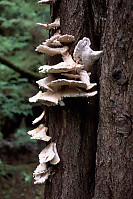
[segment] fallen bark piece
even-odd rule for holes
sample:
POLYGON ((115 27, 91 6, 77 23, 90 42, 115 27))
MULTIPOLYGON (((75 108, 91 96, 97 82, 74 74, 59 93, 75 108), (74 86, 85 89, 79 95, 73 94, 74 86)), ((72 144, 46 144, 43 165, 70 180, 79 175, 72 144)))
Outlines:
POLYGON ((42 114, 33 121, 32 120, 32 124, 35 124, 42 120, 43 116, 44 118, 45 112, 44 110, 42 113, 42 114))
POLYGON ((47 30, 59 28, 57 27, 60 27, 60 18, 56 18, 54 22, 49 24, 45 24, 39 23, 36 24, 43 28, 47 30))
POLYGON ((46 45, 40 45, 34 50, 36 51, 47 54, 53 56, 57 54, 62 54, 66 53, 69 48, 67 47, 69 46, 66 46, 58 48, 52 48, 46 45))

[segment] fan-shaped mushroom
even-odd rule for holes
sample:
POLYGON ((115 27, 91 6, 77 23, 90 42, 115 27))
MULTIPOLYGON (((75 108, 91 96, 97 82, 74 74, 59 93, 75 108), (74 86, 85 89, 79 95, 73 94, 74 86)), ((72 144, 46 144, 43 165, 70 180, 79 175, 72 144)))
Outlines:
POLYGON ((31 130, 27 132, 29 135, 32 135, 31 139, 37 139, 41 140, 46 141, 48 142, 51 138, 51 137, 46 135, 46 133, 48 129, 46 126, 45 128, 43 124, 41 124, 35 129, 31 130))
POLYGON ((41 163, 45 163, 50 161, 54 158, 55 154, 54 149, 53 150, 54 143, 50 143, 45 149, 43 149, 39 155, 39 162, 41 163))
POLYGON ((38 4, 42 5, 43 4, 50 4, 54 1, 52 0, 42 0, 38 1, 38 4))
POLYGON ((54 22, 50 24, 46 24, 38 23, 36 24, 43 28, 47 30, 58 28, 60 25, 60 18, 56 18, 54 22))
POLYGON ((45 173, 43 174, 45 175, 39 175, 41 174, 37 175, 34 175, 35 182, 33 183, 36 184, 40 184, 45 183, 45 182, 48 178, 50 174, 50 170, 45 173))
POLYGON ((60 161, 60 159, 57 151, 56 144, 57 143, 54 143, 53 148, 55 154, 54 158, 49 162, 53 165, 54 165, 58 164, 60 161))
POLYGON ((41 163, 43 164, 39 164, 33 173, 33 175, 37 174, 35 175, 40 174, 41 174, 47 171, 47 168, 46 163, 41 163))
POLYGON ((33 121, 32 120, 32 124, 36 124, 37 123, 41 120, 42 120, 43 116, 44 118, 45 112, 44 110, 42 113, 42 114, 33 121))
POLYGON ((47 54, 53 56, 57 54, 63 54, 68 50, 68 46, 66 46, 58 48, 52 48, 46 45, 40 45, 34 50, 36 51, 47 54))
POLYGON ((35 82, 39 85, 39 87, 45 88, 52 91, 51 88, 49 88, 48 84, 52 81, 56 80, 56 78, 52 75, 50 74, 48 77, 41 79, 35 82))
POLYGON ((89 38, 84 37, 83 39, 79 41, 74 50, 73 57, 74 55, 74 59, 76 62, 84 65, 84 68, 87 72, 90 68, 90 66, 92 66, 96 60, 100 58, 103 52, 104 51, 93 51, 90 47, 91 43, 89 38))

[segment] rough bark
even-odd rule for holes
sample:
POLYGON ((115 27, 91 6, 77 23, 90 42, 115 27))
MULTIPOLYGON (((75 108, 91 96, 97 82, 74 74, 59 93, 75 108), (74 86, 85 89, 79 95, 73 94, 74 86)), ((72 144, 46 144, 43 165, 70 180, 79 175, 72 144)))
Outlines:
MULTIPOLYGON (((65 100, 65 107, 56 106, 49 109, 49 134, 53 137, 53 141, 57 142, 57 146, 61 161, 55 169, 54 175, 50 176, 50 180, 46 182, 44 199, 62 199, 74 198, 79 199, 87 199, 93 197, 95 170, 96 137, 97 135, 98 113, 98 97, 96 96, 88 100, 82 98, 78 99, 74 98, 65 100)), ((51 7, 51 17, 53 22, 57 16, 61 18, 61 33, 74 35, 76 40, 74 44, 70 48, 70 53, 72 53, 74 47, 77 42, 85 36, 90 38, 92 42, 92 47, 99 48, 99 36, 97 33, 97 42, 94 43, 94 36, 96 36, 94 29, 93 9, 92 8, 91 1, 83 0, 72 0, 69 1, 65 0, 57 1, 51 7)), ((60 62, 60 57, 55 56, 50 58, 49 64, 54 64, 60 62)), ((94 67, 91 72, 93 73, 91 77, 91 81, 94 82, 96 79, 96 67, 94 67)))
POLYGON ((75 198, 79 199, 86 198, 90 198, 94 187, 93 181, 94 182, 95 155, 96 145, 96 141, 95 137, 96 133, 97 121, 95 113, 97 112, 97 108, 94 105, 92 99, 89 106, 87 100, 83 99, 82 100, 72 98, 74 99, 69 99, 65 101, 66 104, 64 108, 59 106, 50 108, 49 113, 49 134, 53 136, 53 141, 57 142, 57 146, 61 161, 55 168, 54 174, 46 184, 45 191, 45 198, 48 199, 57 198, 55 199, 61 198, 65 199, 66 198, 75 198))
POLYGON ((133 92, 132 88, 133 82, 133 74, 131 54, 132 52, 132 31, 131 24, 133 20, 132 16, 133 2, 130 0, 128 1, 124 0, 114 1, 110 0, 108 7, 108 12, 105 30, 103 37, 102 46, 103 44, 104 55, 102 59, 102 65, 100 83, 100 116, 98 136, 97 164, 95 195, 94 199, 131 199, 133 196, 133 166, 132 159, 133 149, 132 142, 133 138, 132 125, 132 119, 133 113, 132 106, 133 92))

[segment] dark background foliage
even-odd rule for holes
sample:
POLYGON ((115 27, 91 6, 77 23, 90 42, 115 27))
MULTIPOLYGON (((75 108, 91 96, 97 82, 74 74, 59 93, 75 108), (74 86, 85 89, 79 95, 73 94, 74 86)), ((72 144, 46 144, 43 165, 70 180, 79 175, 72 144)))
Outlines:
MULTIPOLYGON (((34 169, 35 157, 37 161, 37 157, 35 155, 40 148, 40 143, 30 140, 30 136, 28 136, 27 132, 29 128, 35 128, 30 125, 33 118, 33 112, 35 117, 41 113, 41 108, 39 104, 31 104, 28 102, 28 98, 35 94, 38 88, 34 80, 25 77, 19 72, 10 68, 11 66, 0 61, 0 147, 1 151, 0 162, 0 172, 2 183, 0 187, 0 198, 27 198, 30 193, 23 190, 16 191, 16 196, 13 195, 17 179, 15 179, 15 170, 20 176, 19 181, 22 185, 22 189, 29 184, 33 185, 32 179, 30 175, 32 174, 31 168, 34 169), (25 167, 25 166, 20 169, 17 168, 17 164, 21 162, 23 164, 29 164, 29 168, 25 167), (9 164, 15 165, 16 166, 11 168, 9 164), (12 186, 10 193, 8 189, 12 186), (9 186, 10 179, 12 181, 9 186), (33 163, 32 166, 29 161, 33 163), (35 142, 33 147, 33 142, 35 142)), ((38 67, 45 64, 45 56, 35 52, 35 48, 48 37, 48 32, 39 28, 36 24, 38 22, 45 23, 49 23, 49 6, 38 6, 36 0, 0 0, 0 57, 7 60, 18 68, 32 72, 38 73, 38 67)), ((32 197, 37 199, 40 195, 37 189, 33 194, 31 189, 32 197)))

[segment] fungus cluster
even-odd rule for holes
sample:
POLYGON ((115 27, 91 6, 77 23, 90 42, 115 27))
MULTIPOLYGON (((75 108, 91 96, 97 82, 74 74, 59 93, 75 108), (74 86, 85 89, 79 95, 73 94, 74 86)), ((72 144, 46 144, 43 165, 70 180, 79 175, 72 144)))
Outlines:
MULTIPOLYGON (((59 54, 62 56, 62 61, 55 65, 49 66, 51 65, 44 65, 39 67, 39 72, 42 73, 47 74, 47 77, 41 79, 36 82, 41 89, 37 94, 29 99, 30 102, 34 102, 41 101, 45 105, 50 106, 59 105, 63 106, 65 105, 63 101, 64 98, 73 97, 88 97, 96 95, 98 91, 88 91, 98 84, 94 83, 90 83, 90 77, 91 73, 88 72, 90 67, 96 60, 100 58, 102 51, 93 51, 90 47, 91 43, 89 38, 84 37, 83 39, 79 41, 74 50, 73 59, 69 52, 69 47, 63 45, 65 44, 74 42, 75 40, 74 36, 66 34, 62 36, 59 29, 60 25, 60 18, 58 17, 53 23, 47 24, 37 23, 39 26, 47 30, 54 29, 56 30, 56 33, 36 48, 36 51, 47 54, 53 56, 59 54), (47 91, 41 91, 45 89, 47 91)), ((52 165, 58 164, 60 160, 59 156, 57 152, 56 143, 51 142, 39 155, 39 160, 40 164, 36 169, 33 174, 35 180, 34 184, 40 183, 44 183, 50 174, 51 168, 47 168, 47 161, 52 165)), ((37 128, 28 132, 28 134, 32 136, 31 139, 37 139, 49 142, 52 138, 46 134, 49 129, 42 124, 41 123, 37 128)), ((45 114, 44 111, 40 116, 33 121, 33 125, 38 122, 41 121, 45 114)), ((40 5, 45 4, 49 4, 55 1, 51 0, 42 0, 38 2, 40 5)))

